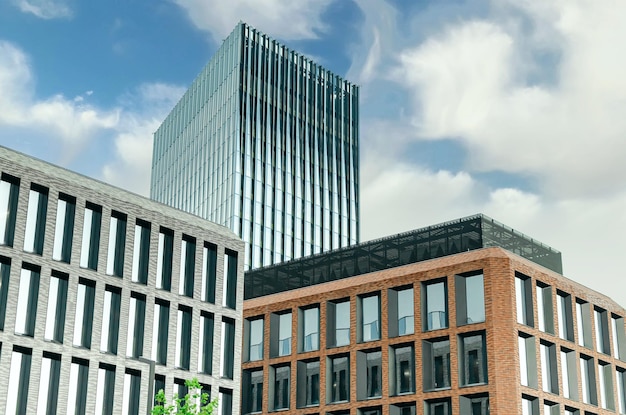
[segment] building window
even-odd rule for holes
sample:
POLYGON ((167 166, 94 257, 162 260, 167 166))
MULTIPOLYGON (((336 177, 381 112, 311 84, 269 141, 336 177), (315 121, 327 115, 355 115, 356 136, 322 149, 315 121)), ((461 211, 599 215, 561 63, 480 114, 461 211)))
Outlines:
POLYGON ((220 388, 218 398, 218 409, 217 414, 222 415, 232 415, 232 401, 233 399, 232 394, 232 390, 224 388, 220 388))
POLYGON ((591 357, 585 356, 581 354, 579 362, 580 362, 581 382, 582 394, 583 402, 588 404, 597 405, 597 395, 594 359, 591 357))
POLYGON ((101 228, 102 207, 91 203, 87 201, 84 213, 84 217, 82 238, 80 264, 81 267, 96 270, 98 263, 99 248, 101 228))
POLYGON ((299 317, 300 325, 299 323, 300 339, 300 351, 305 352, 317 350, 319 349, 319 306, 315 306, 307 308, 300 309, 299 317))
POLYGON ((199 352, 198 372, 212 375, 213 344, 214 328, 214 315, 202 310, 200 320, 199 352))
POLYGON ((561 368, 563 389, 563 393, 566 398, 573 400, 578 400, 578 381, 576 364, 577 360, 576 353, 572 350, 561 348, 561 368))
POLYGON ((538 398, 526 395, 523 395, 522 400, 522 415, 540 415, 539 408, 539 402, 538 398))
POLYGON ((291 354, 292 322, 292 312, 283 312, 281 313, 275 313, 271 315, 270 330, 270 357, 285 356, 291 354))
POLYGON ((77 292, 75 323, 73 345, 89 349, 91 346, 92 328, 94 311, 95 287, 95 282, 80 277, 77 292))
POLYGON ((564 414, 567 415, 580 415, 580 411, 578 409, 569 407, 568 408, 566 405, 564 414))
POLYGON ((592 349, 593 347, 592 333, 591 318, 591 307, 589 303, 581 299, 577 299, 576 304, 577 323, 578 333, 578 344, 587 348, 592 349))
POLYGON ((6 309, 8 293, 10 274, 10 259, 5 257, 0 256, 0 331, 4 331, 4 326, 6 315, 6 309))
POLYGON ((217 267, 217 247, 216 245, 205 242, 203 249, 202 285, 202 301, 203 301, 215 304, 216 283, 217 267))
POLYGON ((484 332, 475 334, 464 334, 459 336, 460 356, 459 368, 460 380, 460 385, 463 386, 487 383, 487 362, 485 338, 484 332))
POLYGON ((64 337, 65 320, 67 301, 68 279, 68 275, 56 271, 52 271, 52 275, 50 281, 44 338, 53 342, 63 343, 64 337))
POLYGON ((34 336, 37 309, 40 278, 39 267, 28 264, 24 264, 20 276, 19 290, 18 294, 15 327, 15 333, 28 336, 34 336))
POLYGON ((626 361, 626 333, 624 323, 624 318, 616 315, 612 315, 611 321, 611 325, 613 344, 613 355, 614 357, 623 361, 626 361))
POLYGON ((6 399, 5 414, 28 414, 27 410, 31 367, 32 359, 32 350, 24 348, 15 345, 12 352, 10 371, 8 375, 8 391, 6 399))
POLYGON ((415 392, 415 365, 414 356, 415 356, 413 343, 408 345, 404 345, 394 346, 390 348, 390 356, 389 375, 391 380, 390 385, 390 394, 391 396, 406 394, 415 392))
POLYGON ((382 415, 382 407, 378 406, 374 407, 360 408, 357 409, 357 415, 382 415))
POLYGON ((235 337, 235 321, 228 318, 223 318, 222 323, 221 367, 220 374, 223 377, 229 379, 233 379, 234 373, 234 359, 235 337))
POLYGON ((326 319, 327 323, 327 347, 338 347, 348 345, 350 342, 350 299, 345 300, 331 301, 327 303, 327 315, 326 319))
POLYGON ((129 310, 128 328, 127 337, 127 345, 126 356, 136 358, 143 356, 143 346, 145 323, 146 296, 142 294, 131 291, 129 310))
POLYGON ((572 310, 572 300, 571 295, 563 292, 557 291, 557 315, 559 330, 559 334, 560 338, 574 342, 574 330, 572 310))
POLYGON ((320 401, 320 364, 319 360, 312 360, 310 361, 299 361, 297 367, 297 407, 300 408, 319 405, 320 401))
POLYGON ((489 403, 489 399, 488 395, 484 394, 479 394, 475 395, 461 396, 460 399, 460 413, 468 415, 489 415, 490 411, 489 403))
POLYGON ((141 372, 130 369, 126 369, 124 377, 124 386, 122 407, 124 415, 139 415, 139 410, 141 391, 141 372))
POLYGON ((184 379, 176 378, 174 378, 174 389, 173 393, 180 398, 184 398, 188 395, 189 391, 184 379))
POLYGON ((537 281, 536 292, 538 316, 538 327, 541 331, 554 334, 553 302, 552 301, 552 287, 537 281))
POLYGON ((66 263, 70 263, 71 257, 76 205, 76 198, 60 193, 57 205, 57 210, 55 226, 55 232, 52 259, 66 263))
POLYGON ((389 333, 389 337, 395 337, 414 333, 414 298, 413 287, 405 287, 401 288, 388 289, 388 319, 389 323, 388 327, 389 333))
POLYGON ((542 382, 543 390, 555 394, 559 394, 559 386, 557 370, 557 361, 556 346, 553 344, 545 341, 541 341, 540 346, 541 367, 542 373, 542 382))
MULTIPOLYGON (((156 394, 160 391, 165 391, 165 376, 163 375, 155 374, 154 381, 154 394, 156 398, 156 394)), ((156 400, 153 400, 154 404, 156 404, 156 400)))
POLYGON ((171 291, 171 284, 173 261, 173 254, 174 232, 168 228, 161 227, 159 233, 157 256, 156 287, 167 291, 171 291))
POLYGON ((598 371, 600 394, 600 403, 602 408, 611 410, 615 411, 615 404, 613 382, 613 372, 612 368, 610 364, 606 362, 598 361, 598 371))
POLYGON ((515 278, 516 298, 517 322, 534 328, 534 321, 532 297, 532 281, 529 277, 517 272, 515 278))
POLYGON ((194 238, 184 234, 181 243, 181 255, 179 285, 179 294, 192 298, 194 289, 194 283, 196 240, 194 238))
POLYGON ((277 366, 272 368, 271 372, 273 379, 270 379, 270 384, 273 388, 270 394, 272 400, 270 407, 275 411, 289 408, 290 386, 290 366, 277 366))
POLYGON ((381 397, 382 391, 382 354, 380 350, 375 350, 373 351, 357 352, 357 400, 362 400, 381 397))
POLYGON ((176 367, 185 370, 189 370, 190 366, 191 340, 192 310, 191 308, 179 305, 177 317, 176 357, 175 355, 176 363, 176 367))
POLYGON ((446 388, 450 388, 450 343, 448 339, 423 341, 422 345, 423 351, 422 350, 423 385, 425 391, 446 388))
POLYGON ((235 309, 237 300, 236 296, 237 290, 237 277, 238 259, 237 252, 226 250, 225 253, 225 264, 224 268, 226 276, 225 281, 225 286, 223 296, 223 306, 233 309, 235 309))
POLYGON ((537 388, 538 381, 537 376, 536 346, 534 337, 520 332, 518 339, 518 349, 519 355, 521 384, 528 387, 537 388))
POLYGON ((68 397, 68 415, 78 415, 86 413, 86 407, 88 387, 89 362, 85 360, 77 358, 72 358, 72 361, 70 371, 69 385, 76 385, 73 387, 69 388, 68 397))
POLYGON ((135 229, 133 248, 133 258, 131 274, 131 281, 147 285, 148 276, 150 249, 151 223, 137 219, 135 229))
POLYGON ((45 229, 48 201, 48 189, 32 183, 29 195, 24 243, 24 251, 31 252, 37 254, 42 254, 45 237, 45 229))
POLYGON ((255 413, 262 412, 263 394, 263 369, 259 370, 245 370, 243 373, 243 397, 242 401, 244 414, 255 413))
POLYGON ((424 415, 452 415, 451 402, 450 398, 445 398, 441 399, 437 399, 429 400, 424 401, 424 415))
POLYGON ((447 289, 447 285, 445 280, 440 280, 438 281, 423 283, 422 288, 422 293, 423 315, 424 317, 423 322, 425 331, 441 329, 448 327, 447 289))
POLYGON ((152 360, 159 364, 166 365, 167 363, 167 359, 169 315, 170 303, 166 301, 155 298, 153 330, 152 353, 152 360))
POLYGON ((485 321, 484 281, 484 277, 482 271, 478 271, 455 276, 457 319, 457 325, 460 326, 468 324, 480 323, 485 321))
POLYGON ((348 356, 333 356, 328 358, 327 362, 327 374, 328 378, 327 383, 330 389, 327 394, 328 403, 343 402, 348 401, 350 395, 349 372, 350 369, 348 356))
POLYGON ((246 319, 246 339, 244 340, 247 345, 246 356, 243 358, 248 361, 255 361, 263 359, 263 349, 264 327, 264 322, 263 318, 258 318, 254 319, 246 319))
POLYGON ((127 215, 116 211, 112 211, 111 215, 109 231, 109 236, 106 273, 113 276, 122 277, 124 268, 125 247, 127 223, 127 215))
POLYGON ((380 294, 373 294, 375 295, 361 296, 358 297, 358 309, 357 318, 359 321, 359 325, 360 333, 357 333, 359 338, 359 342, 364 342, 378 340, 380 339, 380 294))
POLYGON ((105 289, 102 323, 102 332, 100 348, 101 351, 113 354, 117 354, 119 331, 121 300, 121 290, 120 288, 107 285, 105 289))
POLYGON ((608 315, 607 311, 603 309, 598 307, 594 307, 594 311, 596 342, 597 350, 602 353, 609 355, 611 354, 609 336, 608 315))
POLYGON ((416 410, 416 406, 414 402, 407 403, 402 403, 390 405, 389 410, 389 415, 415 415, 417 414, 416 410))
POLYGON ((0 181, 0 212, 6 212, 6 215, 0 215, 0 245, 14 246, 13 245, 15 230, 17 209, 19 194, 19 179, 2 173, 0 181))
POLYGON ((38 413, 53 414, 57 414, 58 395, 60 379, 61 359, 61 355, 47 352, 43 352, 43 357, 41 362, 40 383, 38 402, 38 413))
POLYGON ((616 369, 616 376, 618 397, 619 413, 622 414, 626 414, 626 369, 618 367, 616 369))
POLYGON ((561 414, 560 409, 560 405, 557 403, 545 400, 544 402, 543 409, 544 407, 543 414, 546 415, 559 415, 561 414))
POLYGON ((96 407, 95 413, 105 415, 113 415, 113 407, 115 396, 115 366, 101 363, 98 372, 98 377, 95 403, 96 407))

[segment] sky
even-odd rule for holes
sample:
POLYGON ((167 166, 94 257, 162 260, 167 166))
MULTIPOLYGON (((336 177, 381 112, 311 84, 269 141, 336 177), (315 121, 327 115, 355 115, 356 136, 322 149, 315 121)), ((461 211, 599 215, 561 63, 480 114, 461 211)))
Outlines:
POLYGON ((621 259, 626 253, 626 57, 626 2, 615 0, 161 0, 117 0, 86 2, 75 0, 1 0, 0 5, 0 144, 141 194, 148 195, 153 132, 240 19, 279 40, 361 87, 360 131, 361 137, 360 229, 362 242, 481 212, 562 252, 565 276, 607 295, 626 307, 626 274, 621 259))

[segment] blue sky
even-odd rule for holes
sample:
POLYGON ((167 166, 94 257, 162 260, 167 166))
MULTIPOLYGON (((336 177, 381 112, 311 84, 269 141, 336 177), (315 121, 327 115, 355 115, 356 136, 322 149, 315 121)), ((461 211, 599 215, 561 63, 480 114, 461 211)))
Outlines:
POLYGON ((565 275, 610 296, 626 306, 626 276, 620 260, 626 250, 626 162, 626 55, 622 51, 626 35, 626 3, 609 0, 450 0, 428 1, 390 0, 114 0, 106 2, 84 2, 76 0, 6 0, 0 3, 0 144, 142 194, 148 193, 152 133, 239 20, 242 19, 361 86, 361 235, 366 240, 481 212, 563 251, 565 275))

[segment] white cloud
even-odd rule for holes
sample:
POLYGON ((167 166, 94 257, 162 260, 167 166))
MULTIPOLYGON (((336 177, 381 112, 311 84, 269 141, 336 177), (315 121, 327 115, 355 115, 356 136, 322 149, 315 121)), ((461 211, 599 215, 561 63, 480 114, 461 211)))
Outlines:
POLYGON ((66 1, 60 0, 14 0, 14 2, 19 9, 23 12, 32 14, 39 18, 43 19, 72 18, 73 13, 66 1))
POLYGON ((185 10, 193 24, 201 30, 209 32, 217 43, 221 42, 233 29, 237 23, 241 20, 274 37, 282 39, 305 39, 316 38, 320 32, 324 31, 326 26, 321 16, 328 6, 334 0, 233 0, 229 1, 211 0, 171 0, 185 10))

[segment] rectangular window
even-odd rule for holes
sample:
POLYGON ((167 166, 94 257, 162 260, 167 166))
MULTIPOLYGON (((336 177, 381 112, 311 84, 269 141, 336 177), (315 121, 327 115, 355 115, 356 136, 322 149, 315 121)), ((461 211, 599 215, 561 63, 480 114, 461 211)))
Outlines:
POLYGON ((626 414, 626 369, 618 367, 616 369, 616 376, 618 397, 619 411, 620 414, 626 414))
POLYGON ((360 324, 359 325, 360 333, 357 333, 360 342, 364 342, 378 340, 380 339, 380 294, 373 294, 375 295, 359 296, 357 302, 358 306, 357 318, 360 324))
POLYGON ((179 294, 192 298, 193 299, 194 283, 196 240, 195 238, 183 234, 183 238, 181 242, 181 255, 179 285, 179 294))
POLYGON ((170 303, 166 301, 155 298, 153 330, 152 353, 152 360, 159 364, 166 365, 167 363, 167 347, 170 303))
POLYGON ((95 286, 95 282, 81 278, 79 278, 77 293, 74 336, 73 341, 73 345, 89 349, 91 347, 93 318, 94 312, 95 286))
POLYGON ((228 318, 222 318, 222 342, 220 363, 221 363, 220 375, 225 378, 229 379, 233 379, 234 373, 234 364, 235 332, 235 321, 228 318))
POLYGON ((310 406, 317 406, 320 402, 320 364, 319 360, 313 360, 309 361, 299 361, 297 365, 297 407, 302 408, 310 406))
POLYGON ((24 348, 18 346, 14 346, 11 358, 11 364, 8 376, 8 390, 5 409, 5 414, 28 414, 27 410, 29 390, 30 376, 32 357, 32 350, 24 348))
POLYGON ((169 291, 171 290, 171 284, 173 260, 173 242, 174 234, 172 230, 162 227, 160 229, 159 236, 157 258, 156 285, 157 288, 169 291))
POLYGON ((232 415, 232 401, 233 399, 232 394, 232 390, 223 388, 220 388, 218 398, 218 407, 217 414, 222 415, 232 415))
POLYGON ((101 338, 100 351, 113 354, 117 354, 119 332, 121 297, 121 290, 120 288, 107 285, 105 289, 102 323, 102 333, 101 338))
POLYGON ((578 409, 569 407, 568 408, 566 405, 564 414, 567 415, 580 415, 580 411, 578 409))
POLYGON ((540 346, 541 367, 542 373, 542 382, 543 390, 555 394, 559 394, 559 386, 557 370, 557 363, 556 346, 550 342, 541 341, 540 346))
POLYGON ((58 395, 60 379, 61 359, 61 355, 47 352, 44 352, 41 364, 40 380, 40 384, 37 409, 38 407, 38 413, 49 415, 57 414, 58 395))
POLYGON ((262 412, 263 392, 263 370, 247 370, 243 372, 243 397, 242 401, 244 414, 255 413, 262 412))
POLYGON ((66 263, 70 263, 72 250, 76 204, 76 198, 60 193, 57 205, 57 210, 55 226, 55 232, 52 259, 66 263))
POLYGON ((545 400, 544 402, 543 409, 543 414, 546 415, 561 415, 560 408, 559 404, 545 400))
POLYGON ((611 325, 613 342, 613 355, 614 357, 623 361, 626 361, 626 333, 624 323, 624 318, 616 315, 612 315, 611 321, 611 325))
POLYGON ((0 331, 4 331, 4 326, 6 315, 6 309, 8 293, 10 274, 10 259, 5 257, 0 256, 0 331))
POLYGON ((521 383, 522 385, 537 388, 538 381, 537 376, 536 347, 535 338, 520 332, 518 339, 518 350, 519 354, 521 383))
POLYGON ((131 292, 129 308, 127 340, 126 356, 137 358, 143 356, 143 345, 145 326, 146 296, 142 294, 134 292, 131 292))
POLYGON ((31 252, 37 254, 42 254, 45 237, 45 228, 48 203, 48 189, 32 183, 29 195, 24 243, 24 251, 31 252))
POLYGON ((540 415, 539 408, 539 402, 538 398, 530 396, 523 395, 522 400, 522 415, 540 415))
POLYGON ((484 277, 482 271, 460 274, 455 276, 457 317, 457 325, 460 326, 468 324, 480 323, 485 321, 484 281, 484 277))
POLYGON ((596 383, 594 359, 591 357, 580 355, 580 361, 581 385, 583 402, 588 404, 597 405, 597 396, 596 383))
POLYGON ((0 181, 0 212, 4 213, 0 215, 0 245, 13 246, 16 222, 17 209, 19 194, 19 187, 20 181, 19 179, 6 174, 2 173, 0 181))
POLYGON ((130 369, 126 369, 124 377, 124 385, 122 409, 124 415, 139 415, 139 411, 141 391, 141 372, 130 369))
POLYGON ((248 355, 243 358, 248 361, 253 361, 262 360, 263 356, 264 319, 262 318, 257 318, 253 319, 246 319, 245 341, 247 345, 247 350, 243 351, 248 355))
POLYGON ((531 278, 520 273, 516 272, 515 280, 516 296, 517 322, 534 328, 534 321, 532 297, 532 284, 531 278))
POLYGON ((154 393, 155 397, 156 395, 159 391, 165 391, 165 376, 163 375, 155 374, 154 383, 154 393))
POLYGON ((459 336, 460 354, 459 370, 460 378, 460 384, 463 386, 477 384, 487 383, 488 379, 487 374, 487 362, 485 336, 484 333, 478 333, 476 334, 464 334, 459 336))
POLYGON ((212 375, 213 346, 214 326, 214 315, 202 310, 200 320, 199 352, 198 372, 212 375))
POLYGON ((350 299, 345 300, 331 301, 327 303, 327 315, 326 319, 327 323, 327 343, 328 347, 338 347, 348 345, 350 342, 350 299))
POLYGON ((184 379, 174 378, 174 387, 173 394, 181 398, 182 398, 186 397, 189 392, 189 390, 186 384, 184 379))
POLYGON ((549 333, 554 334, 553 302, 552 301, 552 287, 537 281, 536 292, 537 301, 538 319, 539 330, 549 333))
POLYGON ((414 298, 413 287, 405 287, 401 288, 388 289, 388 319, 389 323, 388 327, 389 333, 389 337, 395 337, 414 333, 414 298))
POLYGON ((270 328, 270 357, 285 356, 291 354, 292 326, 292 312, 282 312, 280 313, 274 313, 271 315, 270 328))
POLYGON ((450 388, 450 343, 448 339, 423 341, 422 345, 423 353, 422 367, 423 371, 423 385, 425 391, 446 388, 450 388))
POLYGON ((423 321, 425 331, 441 329, 448 327, 447 289, 446 281, 441 281, 423 283, 422 288, 422 293, 423 315, 424 316, 423 321))
POLYGON ((226 250, 225 253, 225 264, 224 268, 225 272, 225 286, 223 296, 223 306, 233 309, 235 309, 237 300, 236 296, 237 292, 237 268, 238 270, 237 252, 226 250))
POLYGON ((357 352, 357 400, 363 400, 373 398, 381 397, 382 391, 382 354, 380 350, 373 350, 375 351, 361 352, 357 352))
POLYGON ((490 411, 489 404, 489 399, 488 395, 484 394, 476 394, 478 395, 460 396, 460 413, 470 415, 489 415, 490 411))
POLYGON ((289 408, 290 388, 290 366, 278 366, 272 368, 271 374, 273 374, 273 379, 270 379, 270 384, 272 385, 273 389, 270 397, 273 398, 270 407, 275 411, 289 408))
POLYGON ((330 389, 327 394, 328 403, 341 402, 348 402, 350 394, 349 373, 350 368, 348 356, 335 356, 328 358, 327 369, 327 375, 328 377, 327 384, 330 389))
POLYGON ((150 249, 151 223, 137 219, 135 229, 133 248, 133 258, 131 274, 131 281, 147 285, 148 276, 150 249))
POLYGON ((390 348, 390 355, 389 376, 391 380, 390 385, 390 393, 392 396, 406 394, 415 392, 415 374, 414 347, 412 343, 408 345, 404 345, 394 346, 390 348))
MULTIPOLYGON (((402 403, 398 404, 390 405, 389 410, 389 415, 416 415, 417 413, 416 406, 414 402, 407 403, 402 403)), ((334 415, 335 413, 326 412, 329 415, 334 415)))
POLYGON ((81 415, 86 413, 87 401, 87 386, 89 383, 89 362, 75 357, 76 358, 72 358, 72 366, 70 366, 70 375, 69 394, 67 400, 67 411, 68 415, 81 415))
POLYGON ((587 348, 592 349, 593 347, 592 333, 591 318, 591 307, 589 303, 581 299, 577 299, 576 304, 577 323, 578 333, 578 344, 587 348))
POLYGON ((611 354, 609 336, 608 315, 607 311, 598 307, 594 307, 595 332, 596 336, 596 342, 597 350, 602 353, 609 355, 611 354))
POLYGON ((99 250, 101 227, 102 207, 91 203, 87 202, 85 206, 81 249, 80 266, 84 268, 88 268, 93 270, 97 270, 99 250))
POLYGON ((599 361, 598 366, 598 371, 600 395, 600 403, 602 408, 611 410, 615 411, 615 404, 613 382, 613 372, 612 368, 610 364, 606 362, 599 361))
POLYGON ((113 415, 113 407, 115 395, 115 366, 101 363, 98 372, 98 377, 95 404, 96 408, 95 414, 109 415, 113 415))
POLYGON ((572 300, 571 295, 563 292, 557 291, 557 314, 560 338, 574 342, 574 330, 572 310, 572 300))
POLYGON ((177 316, 177 326, 176 349, 176 367, 186 370, 189 370, 190 364, 191 342, 192 309, 181 305, 179 305, 177 316))
POLYGON ((357 410, 357 415, 382 415, 382 407, 378 406, 373 407, 359 408, 357 410))
POLYGON ((576 365, 577 361, 576 353, 572 350, 561 348, 561 368, 563 389, 563 393, 566 398, 573 400, 578 400, 578 384, 577 369, 576 365))
POLYGON ((450 398, 443 398, 445 399, 428 400, 424 401, 424 415, 452 415, 451 402, 450 398))
POLYGON ((203 249, 202 285, 202 301, 211 303, 215 303, 217 267, 217 246, 209 243, 205 241, 203 249))
POLYGON ((65 320, 67 303, 68 275, 56 271, 52 271, 52 275, 50 281, 44 338, 53 342, 63 343, 64 337, 65 320))
POLYGON ((300 335, 300 351, 305 352, 317 350, 319 349, 319 329, 320 325, 319 316, 319 306, 300 309, 299 329, 300 335))
POLYGON ((15 329, 14 333, 34 337, 40 280, 39 267, 27 264, 23 264, 24 268, 21 270, 16 314, 15 329))
POLYGON ((109 231, 109 236, 106 273, 109 275, 113 275, 119 277, 123 277, 125 249, 127 222, 127 215, 112 210, 109 231))

